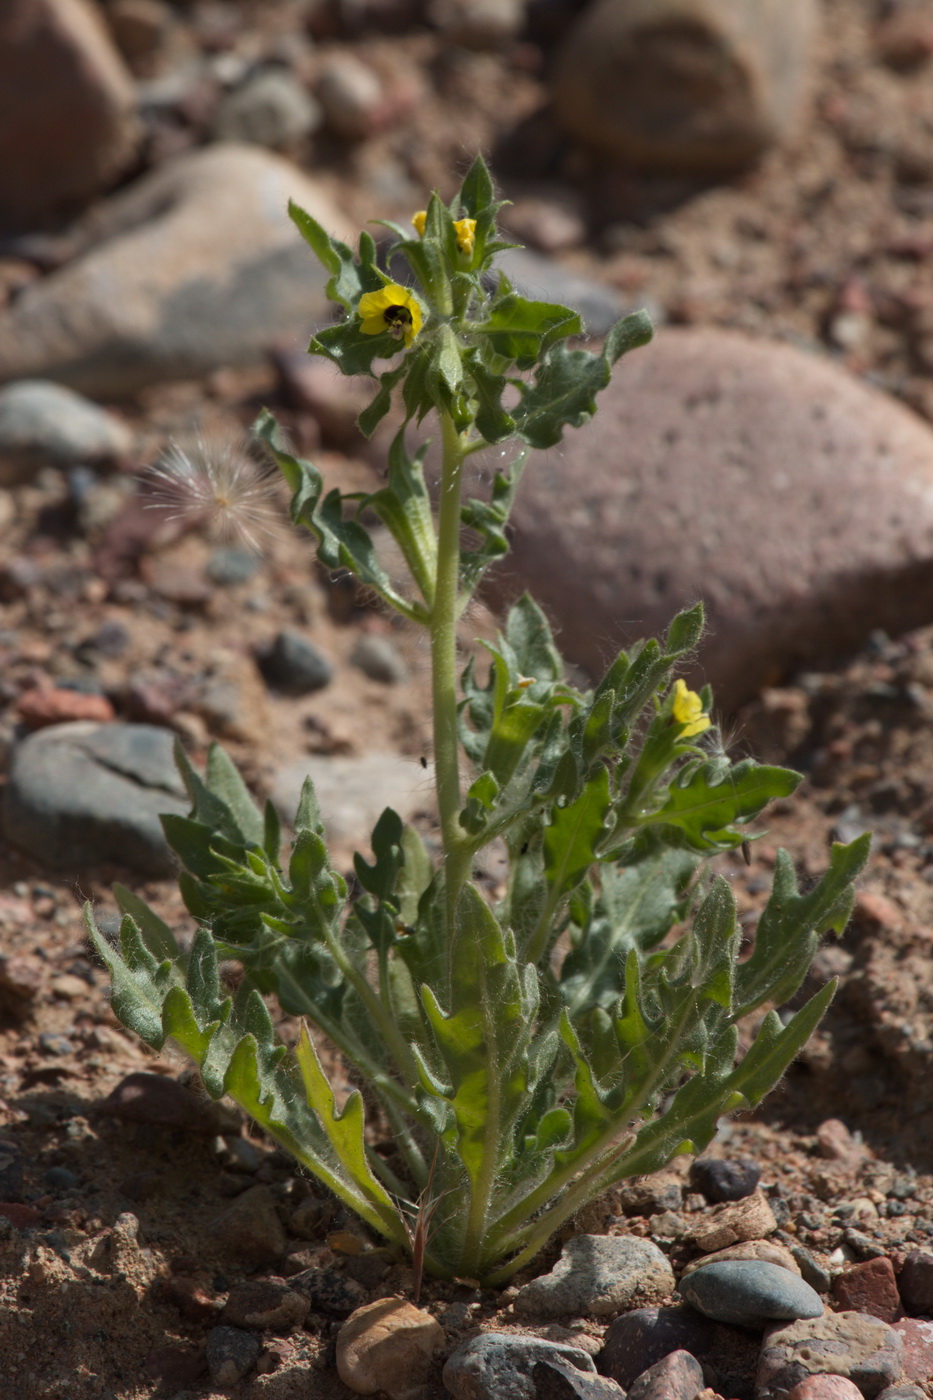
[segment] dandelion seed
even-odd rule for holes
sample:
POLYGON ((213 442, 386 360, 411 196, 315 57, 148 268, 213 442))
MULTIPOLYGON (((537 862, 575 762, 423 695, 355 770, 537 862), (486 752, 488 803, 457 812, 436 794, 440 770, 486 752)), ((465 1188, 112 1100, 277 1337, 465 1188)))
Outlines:
POLYGON ((259 556, 264 552, 263 547, 282 527, 282 518, 274 503, 279 480, 272 470, 252 456, 250 440, 243 434, 199 433, 191 445, 172 444, 163 458, 148 473, 146 479, 150 495, 149 506, 168 512, 166 519, 194 526, 204 524, 213 536, 225 542, 240 542, 259 556))

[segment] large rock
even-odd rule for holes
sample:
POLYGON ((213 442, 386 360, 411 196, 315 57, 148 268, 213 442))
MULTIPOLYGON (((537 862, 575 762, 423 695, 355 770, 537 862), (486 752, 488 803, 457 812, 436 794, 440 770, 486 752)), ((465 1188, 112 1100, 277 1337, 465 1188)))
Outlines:
POLYGON ((216 367, 259 362, 272 344, 304 346, 314 328, 329 317, 324 271, 287 216, 287 202, 292 197, 334 234, 352 236, 342 216, 316 183, 287 161, 257 147, 219 144, 179 158, 109 199, 95 216, 90 251, 26 291, 0 319, 0 378, 49 377, 93 396, 122 395, 155 382, 205 374, 216 367))
POLYGON ((619 646, 663 632, 677 609, 703 598, 709 625, 692 678, 712 681, 719 706, 733 708, 795 667, 839 658, 879 627, 895 634, 928 621, 933 612, 933 431, 906 408, 817 355, 715 329, 667 329, 621 365, 592 423, 566 435, 561 447, 531 460, 519 493, 513 551, 495 587, 504 594, 527 586, 553 619, 567 657, 598 676, 619 646))
POLYGON ((586 10, 564 45, 554 76, 554 95, 559 120, 573 135, 620 160, 651 169, 687 171, 723 171, 741 167, 787 133, 797 117, 807 85, 817 14, 816 0, 602 0, 586 10))
POLYGON ((129 455, 133 445, 133 435, 126 425, 100 407, 60 385, 39 380, 22 380, 0 388, 0 483, 7 485, 28 479, 43 466, 103 465, 129 455))
POLYGON ((8 841, 28 852, 45 868, 72 870, 102 864, 118 863, 155 877, 173 872, 176 864, 161 829, 159 814, 186 815, 191 808, 173 760, 173 734, 156 726, 82 721, 47 727, 27 737, 14 748, 2 810, 2 829, 8 841))
POLYGON ((0 189, 0 233, 23 230, 102 190, 132 160, 140 135, 133 82, 109 38, 95 8, 84 0, 5 0, 0 7, 0 189))

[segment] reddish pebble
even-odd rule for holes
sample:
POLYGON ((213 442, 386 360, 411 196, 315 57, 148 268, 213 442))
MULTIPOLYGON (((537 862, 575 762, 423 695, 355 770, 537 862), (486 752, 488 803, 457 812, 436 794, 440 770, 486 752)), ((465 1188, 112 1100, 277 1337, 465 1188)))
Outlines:
POLYGON ((904 1318, 894 1324, 894 1330, 901 1336, 904 1346, 902 1380, 909 1381, 928 1381, 933 1374, 933 1321, 916 1318, 904 1318))
POLYGON ((8 1220, 16 1229, 23 1230, 30 1229, 36 1226, 40 1219, 40 1212, 29 1205, 13 1202, 0 1202, 0 1215, 8 1220))
POLYGON ((834 1281, 832 1290, 834 1298, 842 1310, 868 1313, 886 1322, 893 1322, 901 1313, 900 1298, 891 1259, 881 1256, 856 1265, 837 1277, 834 1281))
POLYGON ((644 1372, 635 1380, 628 1393, 628 1400, 693 1400, 703 1385, 703 1370, 699 1361, 690 1353, 684 1350, 677 1350, 668 1355, 644 1372))
POLYGON ((58 688, 36 687, 21 694, 16 703, 16 713, 25 725, 33 730, 64 722, 86 720, 101 722, 111 722, 115 717, 115 711, 109 700, 103 695, 58 688))
POLYGON ((821 1374, 811 1376, 797 1384, 788 1396, 788 1400, 863 1400, 862 1393, 852 1381, 845 1377, 838 1375, 821 1374))
POLYGON ((827 1159, 838 1161, 847 1165, 855 1165, 864 1155, 862 1147, 854 1140, 848 1128, 840 1119, 827 1119, 816 1128, 816 1136, 821 1156, 827 1159))

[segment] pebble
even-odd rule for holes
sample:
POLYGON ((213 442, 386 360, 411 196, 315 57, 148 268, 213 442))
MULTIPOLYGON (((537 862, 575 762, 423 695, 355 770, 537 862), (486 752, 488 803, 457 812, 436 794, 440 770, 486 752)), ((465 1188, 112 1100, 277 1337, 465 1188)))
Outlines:
POLYGON ((28 730, 35 730, 71 721, 90 721, 109 723, 115 719, 115 709, 104 695, 84 693, 67 688, 42 685, 23 692, 18 696, 14 711, 28 730))
POLYGON ((676 1175, 660 1173, 641 1179, 622 1183, 615 1189, 619 1206, 626 1214, 650 1216, 660 1212, 679 1211, 683 1205, 684 1190, 682 1179, 676 1175))
POLYGON ((284 694, 301 695, 312 693, 328 685, 333 677, 333 666, 329 660, 299 633, 289 630, 282 630, 275 638, 270 647, 259 655, 258 662, 263 675, 268 683, 284 694))
POLYGON ((24 1167, 24 1159, 19 1145, 9 1138, 0 1138, 0 1199, 7 1202, 14 1202, 19 1200, 23 1185, 24 1167))
POLYGON ((875 1400, 927 1400, 927 1393, 919 1385, 908 1382, 903 1382, 886 1388, 878 1394, 875 1400))
POLYGON ((442 1327, 430 1314, 399 1298, 386 1298, 366 1305, 356 1310, 341 1327, 336 1340, 336 1364, 339 1377, 355 1393, 369 1395, 384 1392, 393 1400, 414 1399, 427 1377, 436 1351, 444 1345, 446 1338, 442 1327))
POLYGON ((0 18, 0 164, 3 170, 3 188, 0 194, 0 234, 28 231, 105 189, 134 159, 141 134, 133 82, 94 9, 78 0, 5 0, 0 18))
POLYGON ((302 1325, 309 1310, 309 1301, 304 1295, 281 1281, 270 1279, 255 1279, 235 1284, 231 1289, 220 1316, 221 1322, 240 1327, 273 1330, 280 1335, 302 1325))
POLYGON ((164 0, 111 0, 107 13, 108 26, 121 53, 133 65, 144 65, 155 57, 169 33, 172 25, 172 13, 164 0))
POLYGON ((818 1125, 815 1134, 820 1155, 829 1160, 834 1160, 854 1169, 864 1158, 865 1152, 863 1145, 855 1139, 846 1124, 838 1119, 827 1119, 818 1125))
MULTIPOLYGON (((818 355, 720 329, 662 328, 651 344, 624 359, 600 399, 599 413, 582 432, 568 431, 559 449, 534 456, 517 499, 507 595, 527 587, 558 628, 566 655, 593 675, 602 675, 610 647, 665 632, 675 610, 703 597, 709 627, 689 683, 711 682, 719 705, 728 710, 749 698, 784 669, 846 653, 879 626, 900 632, 929 621, 929 601, 903 586, 904 570, 928 552, 933 526, 933 498, 926 487, 933 469, 933 429, 902 405, 818 355), (754 551, 739 542, 756 539, 754 551)), ((504 580, 492 580, 500 597, 506 596, 504 580)))
POLYGON ((749 1159, 697 1158, 691 1165, 689 1178, 691 1185, 711 1202, 718 1203, 741 1200, 751 1195, 758 1186, 762 1170, 757 1163, 749 1159))
POLYGON ((893 1325, 893 1329, 903 1345, 903 1380, 928 1382, 933 1375, 933 1320, 908 1317, 901 1319, 893 1325))
POLYGON ((41 1032, 38 1038, 39 1048, 43 1053, 62 1057, 74 1053, 74 1045, 66 1036, 53 1032, 41 1032))
POLYGON ((308 328, 328 319, 327 276, 290 221, 286 208, 291 197, 336 236, 351 237, 353 231, 314 179, 278 155, 254 146, 220 142, 169 160, 96 207, 85 228, 89 250, 25 290, 0 316, 0 379, 52 378, 94 397, 128 396, 151 384, 208 374, 219 367, 260 364, 274 342, 297 348, 307 343, 308 328))
POLYGON ((218 108, 214 123, 214 136, 216 140, 249 143, 272 149, 288 147, 308 136, 320 125, 322 117, 319 105, 301 83, 286 68, 271 67, 253 74, 241 85, 225 96, 218 108))
POLYGON ((704 1385, 703 1369, 699 1361, 688 1351, 681 1349, 672 1352, 643 1372, 635 1381, 628 1392, 627 1400, 695 1400, 697 1393, 704 1385))
POLYGON ((356 1280, 334 1267, 307 1268, 289 1278, 289 1287, 298 1292, 307 1299, 311 1308, 341 1317, 346 1317, 365 1303, 368 1297, 368 1290, 356 1280))
POLYGON ((261 1342, 251 1333, 232 1326, 216 1326, 208 1332, 205 1345, 205 1353, 211 1381, 215 1386, 229 1387, 237 1384, 254 1368, 262 1350, 261 1342))
POLYGON ((835 1278, 832 1288, 833 1298, 841 1309, 869 1314, 889 1323, 894 1321, 901 1313, 901 1301, 892 1261, 887 1257, 883 1256, 857 1264, 835 1278))
POLYGON ((44 978, 44 964, 37 958, 29 954, 0 955, 0 1005, 5 1013, 21 1020, 28 1016, 41 988, 44 978))
POLYGON ((698 1250, 707 1253, 723 1249, 735 1243, 765 1238, 777 1228, 777 1222, 770 1206, 762 1191, 758 1189, 742 1200, 718 1205, 689 1232, 688 1239, 698 1250))
POLYGON ((571 1239, 563 1246, 561 1257, 550 1272, 537 1278, 520 1288, 514 1303, 516 1312, 525 1316, 575 1316, 610 1317, 634 1303, 662 1302, 673 1292, 675 1280, 667 1258, 651 1241, 629 1236, 607 1236, 582 1234, 571 1239))
POLYGON ((872 1395, 900 1378, 904 1353, 904 1340, 893 1327, 875 1318, 855 1312, 844 1312, 795 1322, 767 1330, 761 1348, 755 1394, 757 1400, 786 1400, 787 1393, 809 1376, 822 1373, 843 1375, 852 1380, 864 1395, 872 1395))
POLYGON ((175 1275, 162 1279, 160 1287, 160 1298, 176 1307, 183 1318, 189 1322, 202 1323, 214 1320, 218 1314, 218 1303, 193 1279, 175 1275))
POLYGON ((125 1076, 98 1106, 99 1113, 127 1121, 214 1136, 220 1129, 223 1121, 217 1106, 195 1094, 177 1080, 165 1075, 136 1071, 125 1076))
POLYGON ((250 581, 262 567, 262 559, 249 550, 230 546, 216 548, 211 552, 205 567, 205 572, 212 583, 227 587, 237 585, 250 581))
POLYGON ((677 1304, 669 1307, 639 1308, 616 1317, 607 1328, 599 1369, 627 1389, 643 1372, 672 1352, 682 1350, 701 1356, 709 1352, 716 1325, 686 1305, 677 1304))
POLYGON ((766 1240, 755 1240, 737 1244, 693 1260, 684 1268, 681 1275, 682 1279, 698 1269, 714 1263, 743 1260, 758 1260, 783 1268, 799 1278, 802 1272, 791 1250, 780 1244, 766 1240))
POLYGON ((906 1310, 913 1315, 933 1317, 933 1253, 926 1250, 911 1249, 907 1254, 898 1277, 899 1290, 906 1310))
POLYGON ((562 1363, 564 1367, 572 1367, 585 1376, 596 1376, 593 1358, 581 1348, 520 1334, 490 1332, 470 1339, 456 1348, 446 1362, 443 1372, 443 1386, 457 1400, 522 1400, 537 1400, 538 1391, 533 1375, 535 1364, 547 1361, 562 1363))
POLYGON ((239 1263, 258 1268, 276 1263, 285 1253, 287 1245, 286 1235, 278 1215, 276 1198, 267 1186, 256 1185, 241 1193, 212 1223, 215 1237, 228 1255, 239 1263))
POLYGON ((794 1387, 786 1400, 863 1400, 862 1392, 852 1382, 843 1376, 822 1374, 809 1377, 794 1387))
POLYGON ((176 861, 166 842, 159 819, 163 813, 187 814, 190 805, 173 759, 173 734, 155 726, 83 721, 50 726, 27 736, 14 748, 2 811, 3 829, 9 841, 41 861, 44 868, 69 869, 118 862, 146 875, 161 876, 175 872, 176 861))
POLYGON ((349 656, 349 661, 371 679, 384 684, 401 684, 409 679, 408 669, 396 646, 390 638, 375 634, 364 634, 355 645, 349 656))
POLYGON ((429 0, 428 15, 433 25, 439 29, 447 42, 475 51, 494 51, 502 48, 514 40, 524 27, 528 0, 429 0))
POLYGON ((601 0, 587 8, 561 46, 552 80, 556 114, 565 131, 611 158, 655 172, 725 172, 741 168, 789 133, 800 115, 808 88, 819 14, 815 0, 761 0, 711 5, 700 0, 652 0, 651 4, 631 4, 624 0, 601 0))
POLYGON ((43 380, 23 379, 0 388, 0 484, 7 486, 30 479, 44 466, 68 467, 74 464, 89 465, 111 464, 129 455, 133 447, 133 434, 119 419, 82 396, 56 383, 43 380))
POLYGON ((807 1249, 800 1245, 792 1245, 790 1250, 802 1276, 818 1293, 824 1294, 829 1292, 832 1280, 830 1273, 807 1249))
POLYGON ((771 1320, 821 1317, 825 1307, 818 1294, 798 1276, 774 1264, 759 1260, 730 1260, 724 1262, 705 1264, 680 1281, 678 1292, 701 1312, 717 1321, 750 1328, 762 1328, 771 1320))
POLYGON ((580 1371, 572 1365, 557 1359, 537 1360, 532 1367, 532 1379, 536 1400, 626 1400, 625 1393, 612 1379, 580 1371))
POLYGON ((407 822, 419 813, 433 813, 435 806, 432 767, 425 771, 416 760, 376 750, 359 757, 309 756, 283 766, 272 776, 271 797, 283 820, 288 824, 294 820, 302 785, 306 776, 311 776, 330 841, 336 845, 351 844, 365 851, 371 831, 383 810, 389 805, 407 822))
POLYGON ((350 52, 332 54, 321 66, 315 93, 322 109, 326 125, 337 135, 351 141, 362 140, 373 134, 383 122, 386 106, 386 97, 381 80, 373 69, 350 52))

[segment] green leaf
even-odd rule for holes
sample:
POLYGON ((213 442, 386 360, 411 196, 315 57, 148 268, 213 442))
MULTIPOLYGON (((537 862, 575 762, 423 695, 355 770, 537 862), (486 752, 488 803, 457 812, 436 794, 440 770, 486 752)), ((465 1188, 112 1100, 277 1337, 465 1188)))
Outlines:
POLYGON ((365 289, 361 283, 359 269, 355 262, 353 250, 341 241, 334 238, 310 215, 293 201, 289 201, 288 211, 291 218, 324 267, 331 275, 326 288, 328 296, 348 310, 352 309, 365 289))
POLYGON ((544 835, 545 874, 549 885, 556 894, 566 893, 579 882, 596 859, 596 851, 610 806, 608 770, 600 768, 596 776, 589 781, 576 801, 565 807, 556 809, 553 820, 544 835))
POLYGON ((554 643, 552 633, 545 613, 529 594, 525 593, 510 608, 506 622, 505 636, 514 653, 516 663, 522 674, 538 681, 557 682, 562 679, 564 670, 563 661, 554 643))
POLYGON ((398 544, 414 579, 427 605, 432 606, 437 566, 437 543, 431 503, 424 479, 423 460, 427 446, 420 448, 414 460, 409 456, 405 444, 405 431, 403 427, 395 437, 389 450, 388 484, 381 490, 367 497, 360 507, 374 509, 398 544))
POLYGON ((478 431, 488 444, 495 444, 511 436, 514 430, 514 420, 502 405, 502 397, 509 382, 504 375, 497 373, 488 367, 474 351, 467 351, 466 363, 471 382, 470 392, 477 405, 475 423, 478 431))
POLYGON ((694 919, 692 945, 691 985, 709 999, 730 1011, 732 999, 732 981, 739 949, 740 933, 737 922, 735 901, 727 879, 717 874, 694 919))
POLYGON ((220 745, 213 743, 209 746, 205 774, 206 785, 210 792, 222 802, 232 816, 236 832, 246 845, 262 846, 266 832, 263 817, 234 763, 220 745))
POLYGON ((308 352, 328 358, 347 376, 367 374, 375 377, 373 362, 378 359, 391 359, 398 353, 400 347, 387 328, 385 332, 376 335, 364 333, 359 318, 355 317, 322 330, 315 334, 309 343, 308 352))
POLYGON ((679 837, 691 850, 704 851, 733 848, 741 844, 744 834, 732 829, 734 824, 742 825, 758 815, 769 801, 792 794, 801 780, 800 775, 788 769, 759 764, 746 758, 723 772, 715 761, 703 763, 687 771, 687 776, 671 785, 667 799, 659 809, 641 819, 641 826, 659 825, 663 827, 665 840, 676 841, 679 837))
POLYGON ((583 328, 579 315, 570 308, 554 303, 530 300, 511 290, 494 302, 486 320, 473 328, 473 334, 485 337, 494 354, 522 369, 531 368, 548 349, 561 339, 581 334, 583 328))
POLYGON ((405 372, 408 361, 407 356, 397 368, 383 372, 380 377, 380 387, 372 401, 361 412, 358 419, 358 426, 366 437, 370 438, 378 425, 391 409, 393 390, 405 372))
POLYGON ((115 883, 112 889, 121 913, 130 915, 134 921, 147 948, 154 957, 160 960, 177 957, 180 953, 180 948, 170 927, 153 912, 145 902, 134 893, 119 883, 115 883))

